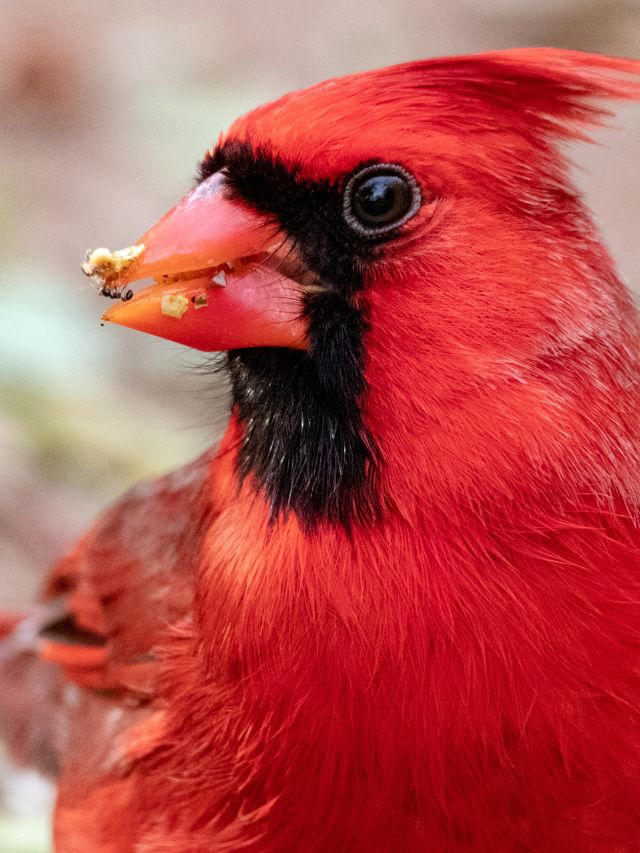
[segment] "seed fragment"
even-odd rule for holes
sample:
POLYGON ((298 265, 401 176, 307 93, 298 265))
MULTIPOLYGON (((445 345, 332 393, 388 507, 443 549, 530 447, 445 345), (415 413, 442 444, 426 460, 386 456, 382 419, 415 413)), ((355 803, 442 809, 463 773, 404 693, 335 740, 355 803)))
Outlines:
POLYGON ((217 285, 222 287, 226 287, 226 275, 224 270, 220 270, 217 274, 212 277, 212 282, 217 285))
POLYGON ((194 309, 198 310, 208 305, 207 297, 205 293, 201 293, 191 298, 194 303, 194 309))
POLYGON ((161 314, 179 319, 180 319, 188 309, 189 301, 187 297, 183 294, 163 294, 161 301, 161 314))
POLYGON ((130 246, 113 252, 103 246, 87 252, 81 268, 86 275, 99 280, 103 285, 108 283, 131 265, 144 251, 144 244, 130 246))

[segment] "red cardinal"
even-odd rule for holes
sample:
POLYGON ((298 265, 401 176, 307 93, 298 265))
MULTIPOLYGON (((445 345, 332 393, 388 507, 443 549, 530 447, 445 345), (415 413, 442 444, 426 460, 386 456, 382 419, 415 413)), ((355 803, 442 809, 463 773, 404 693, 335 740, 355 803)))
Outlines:
POLYGON ((86 262, 106 293, 128 295, 128 283, 151 276, 157 283, 108 310, 104 318, 205 350, 225 350, 234 408, 219 451, 123 498, 54 571, 46 594, 51 603, 31 624, 32 675, 56 660, 75 689, 55 687, 60 787, 55 829, 59 851, 202 853, 213 851, 637 851, 640 835, 640 319, 569 178, 558 141, 580 138, 606 114, 597 98, 640 98, 639 62, 541 48, 418 62, 335 80, 289 95, 238 120, 201 163, 198 186, 132 247, 117 254, 98 249, 86 262))

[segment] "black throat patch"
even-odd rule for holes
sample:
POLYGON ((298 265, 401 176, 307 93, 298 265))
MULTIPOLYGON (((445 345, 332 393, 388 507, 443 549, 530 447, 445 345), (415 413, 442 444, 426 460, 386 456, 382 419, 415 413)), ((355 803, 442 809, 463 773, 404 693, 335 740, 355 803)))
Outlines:
POLYGON ((293 511, 308 530, 324 519, 349 527, 355 522, 373 520, 381 507, 376 488, 376 448, 363 422, 360 407, 366 391, 363 366, 363 341, 368 322, 356 296, 362 288, 362 268, 374 249, 353 233, 343 219, 341 186, 327 182, 315 182, 299 177, 298 170, 288 168, 264 149, 256 150, 245 144, 229 141, 205 158, 198 173, 201 180, 222 169, 227 177, 231 192, 276 221, 309 271, 315 274, 323 287, 305 296, 304 310, 309 326, 310 351, 271 348, 237 349, 226 354, 234 408, 245 430, 236 463, 240 483, 250 476, 269 499, 272 520, 293 511))

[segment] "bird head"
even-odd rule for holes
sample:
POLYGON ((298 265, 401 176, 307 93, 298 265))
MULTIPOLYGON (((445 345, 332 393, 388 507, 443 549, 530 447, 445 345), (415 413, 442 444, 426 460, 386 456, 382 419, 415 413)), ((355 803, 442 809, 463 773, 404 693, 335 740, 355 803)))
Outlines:
POLYGON ((584 137, 585 128, 606 115, 595 98, 640 98, 639 63, 565 51, 530 49, 412 63, 333 80, 288 95, 237 120, 201 162, 197 186, 119 259, 89 259, 88 272, 101 276, 107 291, 146 277, 156 282, 106 312, 104 319, 207 351, 227 351, 239 445, 237 476, 252 477, 276 515, 292 510, 309 525, 323 519, 365 522, 404 502, 401 495, 429 484, 433 495, 453 487, 466 494, 488 483, 508 493, 507 460, 524 457, 538 468, 570 451, 562 435, 574 413, 566 395, 592 386, 595 373, 620 371, 620 350, 633 335, 627 297, 570 182, 558 141, 584 137))

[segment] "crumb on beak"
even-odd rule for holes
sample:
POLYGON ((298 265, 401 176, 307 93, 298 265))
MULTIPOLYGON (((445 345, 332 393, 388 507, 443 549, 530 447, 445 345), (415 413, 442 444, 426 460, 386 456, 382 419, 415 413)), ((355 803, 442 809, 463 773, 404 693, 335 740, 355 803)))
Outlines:
POLYGON ((144 251, 144 244, 127 247, 113 252, 106 248, 102 247, 87 252, 82 267, 83 272, 103 287, 110 285, 112 281, 131 265, 144 251))
POLYGON ((183 294, 172 294, 163 294, 161 301, 161 313, 166 316, 180 319, 187 310, 189 306, 189 299, 183 294))

